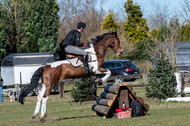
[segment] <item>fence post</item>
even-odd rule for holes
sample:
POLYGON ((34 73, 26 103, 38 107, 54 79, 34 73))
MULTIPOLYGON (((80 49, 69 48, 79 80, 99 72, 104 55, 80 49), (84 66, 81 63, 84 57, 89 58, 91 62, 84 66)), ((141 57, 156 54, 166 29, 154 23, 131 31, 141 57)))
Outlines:
MULTIPOLYGON (((181 93, 182 89, 182 73, 177 72, 175 73, 176 79, 177 84, 176 89, 178 93, 181 93)), ((179 94, 178 97, 181 97, 181 94, 179 94)))

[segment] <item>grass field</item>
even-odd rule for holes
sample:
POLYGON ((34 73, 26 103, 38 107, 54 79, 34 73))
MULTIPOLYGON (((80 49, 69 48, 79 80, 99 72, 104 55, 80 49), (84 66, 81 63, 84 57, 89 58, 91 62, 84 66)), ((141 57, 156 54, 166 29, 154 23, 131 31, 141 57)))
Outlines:
MULTIPOLYGON (((31 116, 34 112, 36 101, 36 96, 31 97, 27 97, 24 105, 22 105, 17 102, 10 103, 8 97, 4 97, 5 102, 0 104, 0 126, 30 126, 28 125, 35 126, 41 125, 50 126, 190 126, 190 103, 182 102, 165 102, 157 103, 157 99, 148 99, 145 95, 145 91, 143 87, 139 87, 133 88, 137 96, 144 98, 145 103, 149 105, 150 109, 147 116, 137 117, 132 118, 128 119, 123 119, 111 118, 105 119, 101 117, 95 116, 93 110, 92 112, 91 108, 95 101, 85 102, 81 104, 72 102, 71 94, 71 90, 74 85, 65 85, 65 98, 60 98, 58 94, 54 94, 50 95, 47 105, 47 112, 48 116, 44 122, 39 122, 38 118, 32 119, 31 116)), ((102 93, 102 88, 98 88, 98 94, 102 93)))

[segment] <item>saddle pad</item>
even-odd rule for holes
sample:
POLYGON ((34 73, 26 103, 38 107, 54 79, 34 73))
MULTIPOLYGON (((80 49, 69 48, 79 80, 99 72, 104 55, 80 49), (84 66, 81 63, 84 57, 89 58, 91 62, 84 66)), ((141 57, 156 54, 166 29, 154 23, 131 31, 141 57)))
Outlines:
POLYGON ((66 59, 75 67, 83 66, 83 62, 81 62, 78 58, 75 58, 71 59, 66 59))
POLYGON ((48 63, 47 65, 51 65, 52 69, 54 67, 56 67, 62 64, 70 64, 70 62, 66 60, 60 60, 62 61, 57 61, 52 63, 48 63))
POLYGON ((72 58, 74 59, 70 59, 59 61, 58 61, 51 63, 45 64, 47 65, 51 65, 52 68, 56 67, 62 64, 70 64, 74 66, 75 67, 83 66, 83 63, 77 58, 72 58))

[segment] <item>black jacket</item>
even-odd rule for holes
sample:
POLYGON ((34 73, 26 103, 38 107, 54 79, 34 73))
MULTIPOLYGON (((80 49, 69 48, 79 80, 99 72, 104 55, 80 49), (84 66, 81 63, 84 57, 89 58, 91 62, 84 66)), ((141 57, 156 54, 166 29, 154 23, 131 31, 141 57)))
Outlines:
POLYGON ((62 43, 62 45, 66 47, 66 46, 70 45, 82 47, 82 46, 85 44, 81 43, 80 42, 81 33, 77 30, 71 30, 66 36, 62 43))

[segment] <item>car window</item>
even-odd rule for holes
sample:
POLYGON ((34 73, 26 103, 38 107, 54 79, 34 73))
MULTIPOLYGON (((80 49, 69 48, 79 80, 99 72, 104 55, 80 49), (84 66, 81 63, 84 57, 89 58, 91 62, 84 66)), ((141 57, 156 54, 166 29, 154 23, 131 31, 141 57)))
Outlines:
POLYGON ((116 67, 119 68, 123 67, 122 66, 122 64, 120 63, 116 63, 116 67))
POLYGON ((104 66, 102 66, 106 69, 115 68, 115 63, 104 63, 104 66))
POLYGON ((129 67, 133 66, 137 66, 132 62, 125 62, 125 65, 129 67))
POLYGON ((13 59, 12 58, 10 59, 6 59, 3 64, 5 66, 12 66, 13 64, 13 59))

